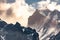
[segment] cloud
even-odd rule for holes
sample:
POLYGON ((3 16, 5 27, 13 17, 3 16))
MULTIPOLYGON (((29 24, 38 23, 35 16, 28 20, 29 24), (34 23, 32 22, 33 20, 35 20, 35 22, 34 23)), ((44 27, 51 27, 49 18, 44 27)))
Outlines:
POLYGON ((16 2, 12 3, 1 3, 0 8, 0 10, 5 11, 1 14, 4 14, 0 16, 1 19, 6 21, 8 23, 13 23, 17 22, 21 23, 22 26, 27 26, 28 22, 29 15, 30 16, 31 16, 35 10, 34 8, 30 6, 26 3, 25 4, 25 0, 16 0, 16 2))
POLYGON ((43 0, 32 4, 32 6, 36 9, 42 10, 40 9, 44 10, 45 9, 49 9, 51 11, 57 10, 60 11, 60 5, 59 7, 60 3, 59 5, 58 2, 60 0, 47 0, 45 1, 43 0))

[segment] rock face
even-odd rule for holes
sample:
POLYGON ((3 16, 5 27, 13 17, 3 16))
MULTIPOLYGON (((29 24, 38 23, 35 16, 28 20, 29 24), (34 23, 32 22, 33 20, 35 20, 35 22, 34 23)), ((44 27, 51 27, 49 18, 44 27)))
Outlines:
POLYGON ((0 23, 0 40, 39 40, 39 36, 35 29, 32 29, 28 27, 29 28, 26 28, 22 26, 21 26, 17 21, 15 25, 13 24, 8 24, 5 22, 1 20, 0 23))
POLYGON ((38 9, 34 13, 33 15, 29 17, 29 19, 28 19, 28 26, 33 27, 35 28, 35 25, 37 27, 41 26, 42 24, 43 26, 47 26, 47 23, 48 25, 53 25, 54 26, 55 25, 55 26, 58 25, 58 22, 57 21, 60 20, 60 12, 56 10, 53 11, 51 11, 47 9, 47 10, 38 10, 38 9), (44 22, 44 21, 46 21, 44 22), (44 24, 44 25, 43 24, 44 24), (46 25, 45 24, 46 24, 46 25))
POLYGON ((29 17, 28 22, 28 26, 36 29, 37 27, 41 26, 41 25, 43 22, 45 18, 45 16, 41 15, 39 12, 39 10, 36 10, 33 15, 29 17))
POLYGON ((60 32, 56 35, 51 36, 49 40, 60 40, 60 32))
POLYGON ((55 35, 59 32, 60 32, 60 23, 57 21, 60 20, 60 12, 56 10, 52 11, 51 11, 47 9, 48 10, 36 10, 33 15, 29 17, 28 22, 28 26, 34 29, 36 29, 36 30, 39 34, 39 36, 40 40, 50 40, 47 38, 50 38, 50 36, 55 35))

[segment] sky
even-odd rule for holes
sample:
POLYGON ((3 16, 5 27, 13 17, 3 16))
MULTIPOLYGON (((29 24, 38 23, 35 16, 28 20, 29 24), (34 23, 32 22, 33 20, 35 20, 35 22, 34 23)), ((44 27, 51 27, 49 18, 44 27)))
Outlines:
POLYGON ((26 3, 30 4, 41 1, 42 0, 26 0, 26 3))
MULTIPOLYGON (((30 4, 41 1, 46 1, 44 0, 26 0, 24 1, 28 4, 30 4)), ((7 0, 7 3, 11 3, 15 2, 15 0, 7 0)), ((50 0, 56 2, 59 4, 60 4, 60 0, 50 0)))
MULTIPOLYGON (((41 0, 25 0, 26 3, 31 4, 39 1, 41 0)), ((15 2, 15 0, 7 0, 7 3, 11 3, 15 2)))

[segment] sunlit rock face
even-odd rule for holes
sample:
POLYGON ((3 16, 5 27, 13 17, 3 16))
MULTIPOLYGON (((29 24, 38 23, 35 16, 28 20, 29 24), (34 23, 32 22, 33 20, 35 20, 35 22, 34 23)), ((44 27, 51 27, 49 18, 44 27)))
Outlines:
POLYGON ((36 30, 39 34, 39 39, 42 40, 49 40, 50 36, 55 35, 59 32, 60 32, 60 26, 59 28, 60 25, 57 25, 60 23, 58 21, 60 18, 59 19, 60 15, 59 16, 60 12, 56 10, 52 11, 51 11, 47 9, 45 10, 36 10, 33 15, 29 17, 28 23, 28 27, 29 26, 34 29, 36 29, 36 30))
POLYGON ((15 23, 17 24, 8 24, 5 22, 1 20, 0 21, 0 40, 39 40, 39 36, 35 29, 31 29, 30 27, 26 28, 22 26, 17 22, 15 23))

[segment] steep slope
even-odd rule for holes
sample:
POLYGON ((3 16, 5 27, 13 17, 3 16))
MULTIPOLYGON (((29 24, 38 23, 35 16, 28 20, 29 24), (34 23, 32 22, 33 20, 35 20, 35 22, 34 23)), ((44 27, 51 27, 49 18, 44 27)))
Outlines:
POLYGON ((38 27, 42 24, 45 18, 46 17, 39 13, 39 10, 38 10, 36 10, 33 14, 33 15, 29 17, 28 22, 28 26, 36 29, 38 27))
POLYGON ((58 20, 60 20, 60 12, 56 10, 52 11, 51 11, 47 9, 45 10, 36 10, 33 15, 29 17, 28 22, 28 26, 34 29, 36 29, 36 30, 39 34, 39 36, 40 40, 49 40, 50 36, 54 34, 55 36, 59 31, 60 33, 60 28, 58 24, 59 24, 58 20))

